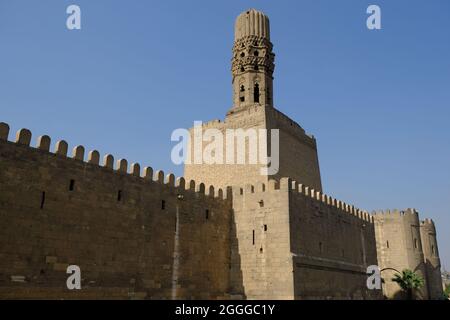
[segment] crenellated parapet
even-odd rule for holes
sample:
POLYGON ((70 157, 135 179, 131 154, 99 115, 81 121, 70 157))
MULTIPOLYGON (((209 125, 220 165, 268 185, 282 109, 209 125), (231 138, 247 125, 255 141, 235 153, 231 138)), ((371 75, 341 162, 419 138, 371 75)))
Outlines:
POLYGON ((391 211, 391 209, 375 211, 373 213, 374 215, 379 217, 386 216, 390 217, 395 216, 399 217, 404 216, 408 217, 409 216, 418 217, 418 212, 416 209, 412 208, 409 208, 405 210, 393 209, 391 211))
POLYGON ((390 224, 395 223, 408 226, 413 225, 419 228, 420 224, 419 212, 413 208, 408 208, 403 210, 396 209, 392 209, 373 211, 373 216, 375 221, 380 224, 390 224))
POLYGON ((421 221, 421 226, 426 227, 431 229, 435 229, 435 225, 433 220, 429 218, 427 218, 421 221))
POLYGON ((138 297, 150 299, 214 299, 225 296, 229 289, 229 271, 232 211, 231 193, 199 181, 190 180, 147 167, 94 150, 89 151, 82 145, 69 146, 65 140, 53 141, 48 135, 40 136, 35 144, 30 130, 22 129, 10 140, 10 127, 0 122, 0 244, 0 254, 7 263, 0 264, 0 298, 90 299, 95 298, 119 298, 128 299, 138 297), (83 290, 67 291, 65 274, 68 265, 79 265, 83 273, 82 284, 83 290))
POLYGON ((163 170, 154 171, 152 167, 144 167, 142 170, 139 163, 135 163, 129 164, 127 159, 119 159, 115 161, 114 155, 109 154, 105 154, 102 159, 99 151, 95 150, 89 151, 86 158, 85 146, 79 145, 75 146, 70 153, 67 141, 62 140, 56 141, 53 151, 51 151, 51 143, 52 139, 47 135, 39 136, 34 147, 31 145, 32 135, 31 131, 27 129, 20 129, 16 134, 15 141, 8 141, 10 128, 8 124, 2 122, 0 125, 0 142, 12 143, 20 147, 27 147, 38 152, 45 152, 63 158, 70 160, 82 162, 90 166, 96 166, 113 172, 119 175, 126 175, 132 178, 140 179, 160 184, 160 185, 175 188, 179 191, 187 191, 222 200, 226 200, 229 196, 225 190, 217 189, 211 185, 206 187, 203 183, 192 180, 186 182, 183 177, 176 178, 173 173, 165 174, 163 170))
POLYGON ((280 191, 290 192, 293 196, 305 197, 314 201, 319 204, 325 205, 339 210, 347 214, 366 222, 373 223, 375 218, 367 211, 357 208, 353 205, 348 204, 344 201, 338 200, 332 197, 314 189, 299 183, 289 178, 282 178, 279 180, 269 180, 267 185, 261 182, 254 185, 248 184, 243 187, 241 186, 233 186, 232 191, 233 197, 245 197, 245 195, 259 193, 262 195, 280 191))

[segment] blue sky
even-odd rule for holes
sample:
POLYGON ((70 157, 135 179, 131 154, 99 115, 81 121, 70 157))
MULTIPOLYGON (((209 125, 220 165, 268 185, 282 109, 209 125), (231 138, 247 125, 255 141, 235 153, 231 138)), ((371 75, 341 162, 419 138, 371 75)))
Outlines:
POLYGON ((450 2, 446 0, 389 1, 373 0, 235 1, 200 1, 48 0, 44 1, 0 0, 0 121, 8 122, 14 132, 24 126, 32 130, 34 137, 48 133, 54 140, 65 139, 72 146, 81 145, 133 161, 182 176, 182 169, 170 162, 171 132, 177 128, 189 128, 195 120, 222 118, 231 106, 231 82, 230 65, 234 20, 240 12, 252 7, 262 10, 270 17, 276 64, 274 87, 275 106, 294 119, 317 138, 323 184, 326 193, 367 210, 416 207, 423 218, 430 217, 437 223, 441 258, 444 265, 450 270, 450 58, 450 2), (82 11, 82 31, 66 30, 66 9, 69 4, 78 4, 82 11), (382 11, 382 31, 369 31, 365 24, 368 4, 378 4, 382 11))

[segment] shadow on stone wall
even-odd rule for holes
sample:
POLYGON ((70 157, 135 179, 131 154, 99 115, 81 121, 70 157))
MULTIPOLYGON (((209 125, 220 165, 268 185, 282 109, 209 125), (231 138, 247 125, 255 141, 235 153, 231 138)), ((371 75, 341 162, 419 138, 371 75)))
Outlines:
POLYGON ((239 252, 239 242, 236 231, 237 229, 234 214, 232 210, 232 214, 230 230, 230 283, 230 287, 229 291, 231 298, 239 298, 246 299, 245 290, 243 284, 243 278, 241 266, 241 260, 239 252))

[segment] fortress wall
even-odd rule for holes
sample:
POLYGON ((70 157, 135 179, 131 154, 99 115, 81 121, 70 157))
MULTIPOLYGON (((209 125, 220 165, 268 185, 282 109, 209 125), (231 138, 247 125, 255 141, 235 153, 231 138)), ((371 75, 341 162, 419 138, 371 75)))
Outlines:
POLYGON ((241 268, 245 295, 249 298, 294 299, 374 299, 381 297, 381 291, 370 291, 366 289, 367 266, 377 264, 377 259, 373 219, 369 214, 314 190, 299 184, 287 178, 282 178, 279 183, 271 179, 268 184, 248 185, 244 188, 233 188, 233 204, 238 240, 232 260, 241 268))
POLYGON ((267 123, 268 129, 280 129, 280 169, 277 175, 270 178, 279 179, 282 177, 290 177, 296 181, 300 181, 304 184, 318 191, 322 191, 322 187, 317 149, 316 140, 311 136, 307 135, 303 129, 294 121, 279 111, 273 108, 267 108, 267 123))
POLYGON ((436 235, 436 231, 434 223, 431 219, 426 219, 423 221, 421 221, 420 227, 420 231, 425 262, 427 286, 429 297, 429 299, 441 299, 443 295, 443 290, 441 274, 441 265, 439 257, 439 252, 438 248, 436 235))
MULTIPOLYGON (((423 253, 419 218, 418 214, 415 210, 409 209, 405 211, 392 210, 394 211, 379 212, 374 215, 375 226, 376 232, 377 248, 379 255, 379 269, 392 268, 400 272, 405 269, 409 269, 415 272, 426 280, 426 272, 423 253)), ((399 285, 391 280, 397 272, 390 270, 386 270, 382 272, 382 276, 385 281, 383 288, 384 295, 390 298, 399 299, 405 299, 404 295, 400 290, 399 285)), ((415 299, 427 299, 428 295, 427 288, 427 284, 425 287, 415 293, 415 299)))
POLYGON ((0 124, 0 245, 0 298, 91 298, 95 299, 108 298, 126 299, 133 298, 215 298, 227 292, 229 285, 231 201, 221 190, 185 182, 183 178, 177 179, 160 171, 154 174, 152 168, 145 168, 142 176, 138 163, 129 167, 126 160, 119 160, 115 166, 111 155, 105 156, 102 165, 97 151, 90 152, 87 163, 83 146, 74 148, 73 155, 66 156, 68 147, 64 141, 58 141, 55 152, 49 152, 50 137, 40 137, 36 148, 30 147, 31 133, 23 129, 18 134, 15 143, 7 141, 9 128, 6 124, 0 124), (73 263, 81 268, 82 290, 69 291, 66 287, 66 267, 73 263), (179 200, 179 195, 184 195, 184 200, 179 200))
MULTIPOLYGON (((240 129, 244 130, 253 129, 257 130, 265 128, 265 114, 263 106, 254 106, 236 113, 229 115, 224 122, 217 120, 203 124, 203 130, 212 129, 218 129, 223 135, 224 139, 223 143, 224 147, 223 152, 224 160, 224 164, 208 164, 203 162, 202 164, 185 164, 184 174, 185 178, 203 182, 207 185, 213 185, 217 188, 221 188, 225 189, 227 186, 240 185, 242 186, 249 183, 254 184, 258 182, 266 183, 269 177, 261 175, 260 170, 264 165, 258 164, 249 164, 248 156, 249 152, 249 144, 247 138, 246 147, 246 164, 239 164, 235 161, 234 164, 225 164, 225 158, 226 152, 225 148, 226 144, 226 129, 240 129)), ((188 149, 191 153, 187 156, 193 160, 193 153, 194 147, 193 138, 193 129, 191 129, 191 143, 188 149)), ((237 160, 237 142, 235 138, 234 160, 237 160)), ((208 147, 209 142, 203 142, 203 150, 208 147)))
MULTIPOLYGON (((184 175, 186 179, 191 179, 222 188, 232 185, 239 185, 263 183, 268 183, 269 179, 279 180, 284 177, 290 177, 320 191, 322 188, 316 142, 313 137, 308 136, 300 126, 284 114, 271 107, 256 105, 245 108, 233 110, 229 112, 224 122, 216 120, 203 124, 203 130, 211 129, 217 129, 225 135, 226 129, 241 129, 245 131, 249 129, 279 129, 279 172, 271 176, 261 175, 262 164, 249 164, 249 144, 247 138, 246 149, 246 164, 225 164, 221 165, 204 163, 200 164, 186 164, 184 175)), ((187 157, 193 159, 193 129, 191 129, 191 144, 188 149, 190 153, 187 157)), ((270 133, 269 134, 267 150, 270 154, 270 133)), ((203 150, 208 147, 209 142, 203 142, 203 150)), ((223 155, 227 154, 224 148, 223 155)), ((235 160, 236 158, 236 147, 235 149, 235 160)), ((224 147, 226 142, 224 138, 224 147)))
MULTIPOLYGON (((278 183, 272 180, 267 184, 248 185, 244 188, 233 187, 233 203, 236 231, 238 241, 233 247, 232 257, 233 265, 233 270, 237 270, 241 275, 245 296, 249 299, 294 299, 292 268, 292 259, 290 253, 289 220, 289 194, 287 188, 280 188, 278 183)), ((281 184, 288 180, 284 179, 281 184)))
POLYGON ((294 268, 295 298, 300 299, 374 299, 382 297, 379 290, 368 290, 366 285, 367 277, 367 267, 371 265, 377 265, 377 257, 373 219, 369 214, 343 202, 330 197, 296 182, 292 182, 289 201, 290 237, 294 268))

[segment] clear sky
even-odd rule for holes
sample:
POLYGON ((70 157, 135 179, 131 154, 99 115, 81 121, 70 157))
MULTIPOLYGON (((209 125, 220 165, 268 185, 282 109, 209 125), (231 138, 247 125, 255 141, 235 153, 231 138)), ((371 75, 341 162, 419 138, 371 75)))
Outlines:
POLYGON ((274 87, 275 106, 294 119, 317 138, 324 190, 327 194, 367 210, 415 207, 425 217, 433 218, 437 225, 442 263, 450 270, 450 1, 446 0, 366 0, 220 1, 204 0, 200 1, 50 0, 42 1, 0 0, 0 120, 9 123, 13 132, 22 127, 31 128, 34 137, 48 133, 54 140, 65 139, 71 147, 79 144, 134 162, 182 175, 182 167, 171 164, 170 153, 173 144, 169 138, 174 129, 191 127, 194 120, 222 119, 231 105, 231 78, 230 67, 234 20, 239 13, 251 7, 262 10, 270 17, 276 64, 274 87), (382 12, 382 31, 369 31, 366 27, 366 9, 370 3, 380 5, 382 12), (69 31, 66 27, 66 7, 71 4, 80 5, 82 12, 82 31, 69 31))

